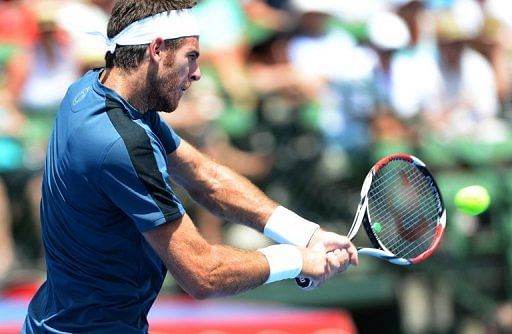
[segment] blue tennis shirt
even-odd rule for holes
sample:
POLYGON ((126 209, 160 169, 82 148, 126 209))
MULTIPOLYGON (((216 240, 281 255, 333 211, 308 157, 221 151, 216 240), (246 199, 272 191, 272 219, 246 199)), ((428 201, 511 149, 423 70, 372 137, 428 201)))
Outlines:
POLYGON ((99 82, 100 69, 87 73, 70 87, 62 102, 48 147, 43 180, 41 211, 42 234, 47 266, 47 279, 30 302, 23 333, 144 333, 148 331, 147 314, 161 288, 166 272, 165 265, 140 233, 183 216, 185 211, 169 185, 166 156, 179 146, 180 138, 160 118, 157 112, 140 113, 119 95, 99 82))

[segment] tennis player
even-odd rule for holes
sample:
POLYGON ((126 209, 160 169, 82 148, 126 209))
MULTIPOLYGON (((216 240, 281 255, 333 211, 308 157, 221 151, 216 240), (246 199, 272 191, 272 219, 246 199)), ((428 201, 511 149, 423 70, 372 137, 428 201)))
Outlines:
POLYGON ((45 166, 41 209, 42 231, 47 267, 47 279, 31 300, 22 333, 144 333, 148 331, 147 314, 160 290, 167 271, 171 273, 182 288, 196 299, 236 294, 269 283, 302 275, 314 279, 315 287, 358 262, 356 249, 346 237, 320 229, 318 225, 301 217, 271 200, 246 179, 209 159, 183 140, 159 118, 157 111, 170 112, 175 110, 181 97, 193 82, 200 79, 198 35, 198 26, 190 10, 196 2, 191 0, 123 0, 115 3, 108 26, 106 67, 88 72, 70 87, 62 102, 49 144, 45 166), (192 198, 212 212, 234 222, 248 225, 275 240, 278 244, 253 251, 241 250, 222 245, 210 245, 200 235, 171 188, 170 178, 184 188, 192 198))

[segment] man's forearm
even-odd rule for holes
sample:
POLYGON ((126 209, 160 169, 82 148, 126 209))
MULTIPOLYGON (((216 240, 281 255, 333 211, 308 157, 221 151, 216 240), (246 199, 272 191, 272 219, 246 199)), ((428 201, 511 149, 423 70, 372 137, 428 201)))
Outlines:
POLYGON ((262 232, 266 222, 278 204, 267 196, 250 181, 232 170, 213 161, 196 150, 187 143, 181 143, 182 150, 178 152, 179 157, 170 156, 170 161, 175 163, 170 167, 170 176, 189 193, 193 200, 214 214, 233 222, 246 225, 262 232))
POLYGON ((278 205, 247 179, 228 168, 211 162, 208 167, 203 169, 202 174, 202 179, 197 181, 203 186, 195 188, 187 189, 192 198, 211 212, 230 221, 247 225, 259 231, 263 231, 264 225, 277 206, 278 205))

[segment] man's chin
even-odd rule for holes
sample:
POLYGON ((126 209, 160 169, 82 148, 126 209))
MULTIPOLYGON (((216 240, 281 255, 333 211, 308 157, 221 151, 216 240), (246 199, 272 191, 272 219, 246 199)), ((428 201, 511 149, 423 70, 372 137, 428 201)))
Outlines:
POLYGON ((172 113, 176 110, 174 109, 172 110, 159 110, 159 112, 168 113, 172 113))
POLYGON ((177 104, 175 105, 170 105, 162 106, 164 105, 158 107, 157 110, 159 112, 171 113, 173 112, 177 109, 178 105, 177 104))

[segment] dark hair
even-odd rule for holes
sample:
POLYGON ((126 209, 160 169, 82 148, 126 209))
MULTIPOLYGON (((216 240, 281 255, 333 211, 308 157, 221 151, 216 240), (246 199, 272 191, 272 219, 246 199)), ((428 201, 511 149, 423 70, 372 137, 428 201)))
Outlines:
MULTIPOLYGON (((167 11, 191 8, 196 4, 197 0, 116 0, 108 24, 107 31, 107 35, 110 39, 115 36, 132 23, 145 18, 167 11)), ((118 67, 127 70, 135 68, 142 62, 148 45, 124 46, 118 45, 113 53, 107 52, 105 59, 107 68, 118 67)), ((166 40, 166 47, 175 48, 179 48, 183 39, 178 37, 178 39, 166 40)))

